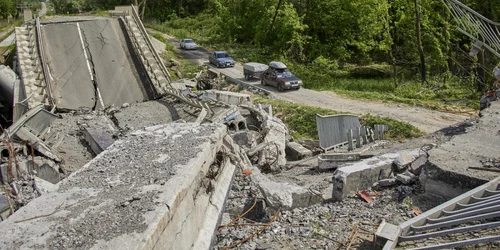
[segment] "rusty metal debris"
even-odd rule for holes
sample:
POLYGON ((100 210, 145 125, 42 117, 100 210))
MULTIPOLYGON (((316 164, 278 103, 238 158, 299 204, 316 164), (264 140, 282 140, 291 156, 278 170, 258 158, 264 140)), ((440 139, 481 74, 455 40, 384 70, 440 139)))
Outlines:
POLYGON ((359 191, 361 192, 357 192, 357 195, 363 199, 367 202, 369 203, 373 202, 373 199, 371 198, 369 193, 365 191, 359 191))

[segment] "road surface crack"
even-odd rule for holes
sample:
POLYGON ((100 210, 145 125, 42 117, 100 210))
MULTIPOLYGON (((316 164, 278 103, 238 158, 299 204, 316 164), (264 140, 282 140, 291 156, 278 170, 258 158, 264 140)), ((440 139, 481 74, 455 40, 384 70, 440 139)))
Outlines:
POLYGON ((101 98, 99 92, 97 79, 94 62, 93 59, 92 54, 89 48, 89 43, 86 36, 85 31, 81 28, 81 32, 84 44, 84 50, 86 50, 88 54, 88 61, 90 65, 90 69, 91 79, 93 84, 95 97, 94 100, 94 105, 91 110, 96 110, 98 104, 101 98))

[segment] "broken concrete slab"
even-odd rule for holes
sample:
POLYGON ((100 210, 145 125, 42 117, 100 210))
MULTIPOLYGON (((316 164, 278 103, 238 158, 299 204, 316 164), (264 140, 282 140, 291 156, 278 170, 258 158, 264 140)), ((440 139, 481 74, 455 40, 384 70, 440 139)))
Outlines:
POLYGON ((394 161, 394 165, 396 166, 396 170, 399 172, 402 171, 411 163, 416 159, 416 156, 411 154, 407 152, 401 152, 401 153, 394 161))
POLYGON ((55 169, 53 166, 46 163, 45 163, 41 165, 36 169, 37 175, 37 176, 44 180, 45 180, 53 184, 57 184, 61 179, 58 169, 55 169))
POLYGON ((258 163, 259 167, 268 168, 272 171, 278 170, 286 165, 286 153, 285 153, 287 137, 289 134, 288 130, 285 124, 278 118, 266 115, 262 124, 261 128, 264 135, 264 142, 270 143, 264 149, 260 151, 258 163))
POLYGON ((10 214, 10 205, 8 199, 5 195, 1 194, 0 195, 0 221, 2 221, 6 219, 10 214))
POLYGON ((393 186, 397 184, 398 184, 398 180, 395 179, 397 178, 386 178, 388 179, 383 179, 378 181, 376 184, 377 185, 381 187, 388 187, 393 186))
POLYGON ((286 143, 286 149, 285 151, 287 156, 289 160, 294 161, 300 160, 308 157, 312 156, 312 151, 304 147, 300 144, 296 142, 290 142, 286 143))
POLYGON ((52 248, 147 249, 152 249, 156 246, 169 246, 173 249, 181 249, 185 246, 193 246, 193 249, 209 249, 222 211, 224 202, 236 167, 229 161, 223 160, 212 185, 204 187, 205 179, 217 153, 221 150, 223 138, 227 137, 225 126, 220 124, 200 125, 184 123, 175 123, 134 132, 124 137, 72 175, 58 184, 59 189, 36 198, 2 223, 4 233, 0 239, 0 245, 7 249, 26 249, 39 247, 52 248), (40 215, 49 215, 44 219, 35 220, 31 218, 40 215))
POLYGON ((200 99, 207 101, 207 100, 223 102, 223 103, 233 105, 247 105, 251 104, 251 102, 250 95, 228 91, 210 90, 206 90, 202 92, 203 94, 200 99))
POLYGON ((428 161, 428 157, 427 154, 422 154, 416 158, 410 165, 410 171, 414 174, 418 176, 421 172, 425 165, 428 161))
POLYGON ((403 153, 407 153, 415 157, 418 156, 419 150, 410 150, 394 153, 390 153, 362 160, 355 163, 349 163, 339 167, 334 173, 333 182, 333 199, 339 201, 341 200, 351 193, 361 190, 365 190, 371 187, 373 183, 377 182, 380 174, 381 169, 391 170, 394 160, 399 157, 403 153))
POLYGON ((58 188, 58 186, 57 185, 40 178, 35 176, 35 182, 37 187, 42 194, 53 192, 57 190, 58 188))
POLYGON ((395 179, 402 183, 402 184, 406 185, 411 184, 415 182, 417 178, 415 175, 408 171, 405 171, 404 173, 396 175, 395 179))
POLYGON ((105 150, 114 143, 114 139, 113 139, 112 135, 101 129, 89 128, 85 128, 84 131, 85 139, 89 144, 91 148, 94 152, 97 155, 104 151, 105 150))
POLYGON ((305 207, 322 202, 323 200, 321 195, 311 190, 297 185, 293 183, 276 182, 270 179, 258 170, 259 169, 253 168, 251 177, 263 194, 268 206, 275 209, 280 208, 283 210, 290 210, 299 207, 305 207))
POLYGON ((321 170, 329 170, 338 168, 341 165, 347 162, 357 161, 360 160, 360 153, 325 153, 318 156, 318 169, 321 170))

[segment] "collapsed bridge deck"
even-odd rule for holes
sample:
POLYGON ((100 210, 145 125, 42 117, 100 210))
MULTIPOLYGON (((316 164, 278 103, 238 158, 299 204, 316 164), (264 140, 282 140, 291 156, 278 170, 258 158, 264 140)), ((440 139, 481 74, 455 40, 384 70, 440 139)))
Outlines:
POLYGON ((72 109, 87 108, 96 109, 108 107, 112 105, 118 106, 127 103, 141 102, 153 98, 153 89, 146 75, 140 73, 142 69, 127 37, 123 21, 116 18, 99 18, 75 22, 66 22, 46 23, 41 26, 42 41, 45 45, 47 61, 53 84, 54 97, 59 108, 66 109, 72 109))

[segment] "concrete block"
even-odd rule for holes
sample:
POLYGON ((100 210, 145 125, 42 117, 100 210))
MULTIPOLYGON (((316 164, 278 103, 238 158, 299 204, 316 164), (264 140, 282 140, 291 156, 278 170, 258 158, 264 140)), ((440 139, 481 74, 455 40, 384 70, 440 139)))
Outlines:
POLYGON ((374 244, 377 248, 378 249, 383 247, 387 245, 387 246, 391 246, 391 247, 387 249, 392 249, 395 247, 401 230, 400 227, 383 221, 382 222, 379 226, 375 234, 375 237, 374 244))
POLYGON ((391 153, 367 159, 344 166, 340 167, 335 171, 333 179, 333 199, 339 201, 346 197, 349 194, 357 191, 369 189, 373 183, 377 182, 382 169, 390 170, 395 159, 403 153, 415 156, 418 156, 418 150, 412 150, 410 151, 404 151, 397 153, 391 153))
POLYGON ((422 154, 413 161, 410 165, 410 171, 414 174, 418 176, 421 172, 428 160, 428 158, 426 154, 422 154))
POLYGON ((35 182, 37 186, 42 194, 47 193, 53 192, 57 190, 58 189, 57 185, 54 184, 38 177, 35 177, 35 182))
POLYGON ((377 184, 381 187, 388 187, 396 185, 399 182, 395 179, 397 178, 386 178, 388 179, 383 179, 377 182, 377 184))
POLYGON ((410 176, 402 174, 399 174, 394 178, 398 181, 405 185, 406 185, 410 184, 414 182, 414 178, 413 180, 410 176))
POLYGON ((46 163, 44 163, 36 169, 38 177, 49 182, 53 184, 57 184, 61 179, 58 170, 46 163))
POLYGON ((11 215, 10 207, 7 199, 8 198, 3 195, 0 195, 0 223, 11 215))
POLYGON ((114 140, 110 134, 105 131, 100 129, 87 128, 86 127, 84 131, 85 139, 89 144, 91 148, 97 156, 100 153, 105 150, 114 143, 114 140))
POLYGON ((394 164, 398 172, 403 170, 411 163, 415 160, 417 155, 413 155, 407 152, 401 152, 401 154, 395 159, 394 160, 394 164))
POLYGON ((347 162, 358 161, 360 160, 360 153, 326 153, 318 156, 318 169, 321 170, 326 170, 335 169, 347 162))
POLYGON ((285 150, 287 157, 290 160, 294 161, 299 160, 312 156, 312 151, 311 151, 300 144, 296 142, 289 142, 286 144, 286 148, 285 150))
POLYGON ((216 100, 227 104, 236 105, 247 104, 251 103, 250 96, 251 95, 239 93, 227 91, 209 90, 204 90, 201 99, 204 100, 216 100))
POLYGON ((299 207, 305 207, 322 202, 323 198, 310 190, 292 183, 286 183, 274 182, 260 172, 257 168, 253 168, 251 178, 257 185, 263 194, 268 206, 276 209, 279 207, 284 210, 290 210, 299 207))

